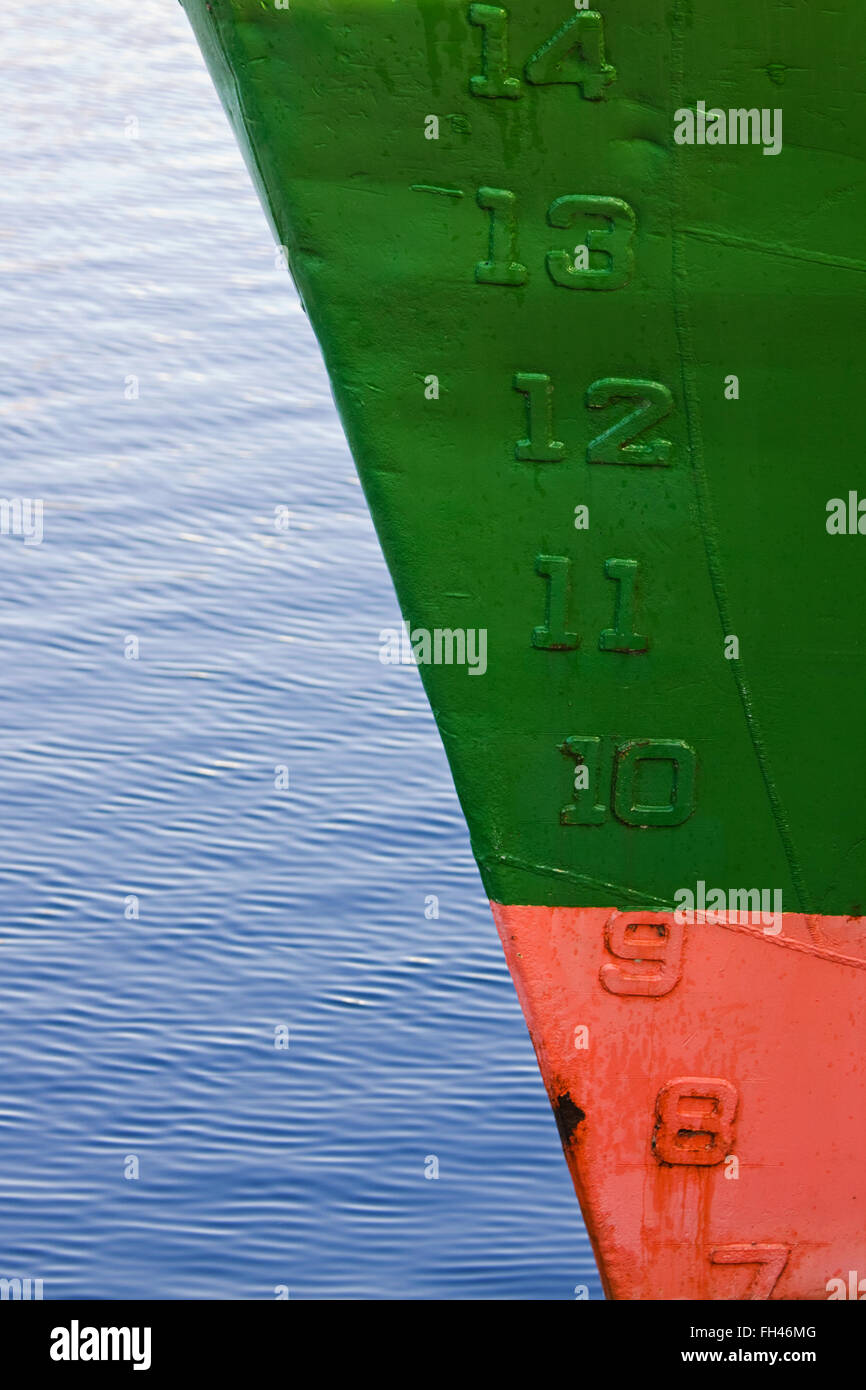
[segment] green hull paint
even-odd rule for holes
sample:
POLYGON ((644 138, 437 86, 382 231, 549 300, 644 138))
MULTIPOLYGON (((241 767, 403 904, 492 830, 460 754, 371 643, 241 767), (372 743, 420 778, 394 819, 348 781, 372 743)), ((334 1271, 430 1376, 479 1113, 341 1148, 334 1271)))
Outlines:
POLYGON ((832 10, 740 0, 613 0, 602 6, 606 55, 616 77, 592 100, 573 82, 528 82, 522 67, 575 12, 569 0, 524 0, 508 13, 510 97, 477 95, 485 35, 464 0, 294 0, 184 0, 186 8, 317 335, 404 615, 413 629, 486 629, 489 669, 480 677, 457 665, 421 666, 489 896, 503 903, 670 905, 677 889, 697 882, 782 889, 785 910, 840 914, 864 912, 864 617, 866 536, 827 534, 827 502, 866 487, 866 418, 861 400, 866 279, 864 167, 866 26, 861 0, 837 0, 832 10), (767 157, 759 145, 676 145, 674 111, 697 104, 783 111, 783 150, 767 157), (605 381, 653 382, 669 391, 674 409, 637 441, 670 460, 643 463, 592 441, 635 408, 605 381), (523 372, 552 382, 552 459, 527 438, 527 390, 535 391, 534 433, 544 446, 545 383, 514 379, 523 372), (503 252, 506 200, 483 189, 514 194, 515 242, 503 252), (596 785, 572 792, 579 752, 586 754, 596 785), (591 230, 588 277, 571 258, 591 230), (621 200, 620 205, 556 202, 571 194, 621 200), (589 507, 589 529, 574 529, 576 506, 589 507), (439 116, 439 140, 424 138, 427 116, 439 116), (672 742, 686 745, 673 786, 672 742), (429 375, 440 379, 439 399, 424 397, 429 375), (738 377, 739 399, 726 399, 725 379, 738 377), (729 636, 739 639, 739 660, 724 656, 729 636))

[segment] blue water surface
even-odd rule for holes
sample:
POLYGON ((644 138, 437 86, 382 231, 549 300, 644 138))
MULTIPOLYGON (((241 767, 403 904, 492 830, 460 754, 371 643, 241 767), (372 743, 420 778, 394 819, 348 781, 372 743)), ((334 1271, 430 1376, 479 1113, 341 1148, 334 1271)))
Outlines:
POLYGON ((317 345, 284 270, 183 13, 171 0, 77 4, 15 7, 5 16, 0 419, 3 497, 44 498, 43 543, 0 535, 0 748, 3 788, 0 822, 0 1276, 43 1278, 45 1298, 272 1298, 280 1285, 294 1298, 573 1298, 576 1284, 601 1297, 594 1262, 431 714, 414 668, 381 665, 378 634, 400 615, 329 392, 317 345))

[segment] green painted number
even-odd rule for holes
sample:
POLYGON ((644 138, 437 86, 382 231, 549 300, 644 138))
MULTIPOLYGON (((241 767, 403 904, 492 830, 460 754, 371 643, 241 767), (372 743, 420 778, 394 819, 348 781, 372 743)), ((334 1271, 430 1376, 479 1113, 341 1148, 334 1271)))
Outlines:
POLYGON ((528 277, 527 268, 517 260, 517 219, 515 209, 516 195, 510 190, 483 187, 478 190, 477 199, 479 206, 490 213, 488 260, 476 264, 475 277, 479 283, 491 285, 518 286, 525 284, 528 277))
POLYGON ((566 825, 600 825, 606 820, 611 806, 617 819, 633 828, 674 827, 685 822, 695 810, 697 758, 694 749, 681 740, 639 739, 612 746, 614 741, 596 736, 571 736, 560 747, 560 751, 577 765, 573 778, 577 799, 560 810, 560 823, 566 825), (662 783, 657 790, 658 800, 644 800, 641 795, 641 771, 654 764, 661 774, 662 783))
POLYGON ((638 407, 588 444, 586 457, 588 463, 604 463, 665 466, 670 464, 671 440, 658 437, 641 443, 635 442, 674 410, 673 396, 667 386, 651 381, 614 378, 604 378, 591 384, 586 393, 586 404, 591 409, 603 409, 621 402, 636 402, 638 407))
MULTIPOLYGON (((605 61, 604 29, 601 13, 593 10, 582 10, 566 21, 555 34, 534 53, 525 65, 524 74, 526 81, 533 85, 569 84, 578 86, 582 97, 592 101, 603 100, 607 88, 616 78, 616 70, 605 61)), ((503 98, 518 99, 523 95, 520 80, 509 75, 508 28, 508 12, 502 7, 473 2, 468 8, 469 23, 482 29, 482 73, 470 77, 470 91, 474 96, 491 99, 503 98)))
POLYGON ((524 70, 526 80, 534 85, 573 84, 579 85, 582 97, 591 100, 601 100, 605 95, 605 90, 616 78, 616 69, 605 62, 603 19, 599 11, 589 10, 575 14, 530 58, 524 70))
POLYGON ((632 741, 617 748, 614 758, 615 767, 613 807, 616 817, 627 825, 643 828, 651 827, 676 826, 683 823, 693 812, 695 805, 696 758, 693 748, 678 740, 645 739, 632 741), (640 799, 638 788, 640 764, 654 764, 668 768, 668 795, 659 801, 645 802, 640 799))
POLYGON ((575 800, 561 809, 559 822, 564 825, 601 825, 607 817, 607 806, 597 800, 599 784, 601 778, 602 750, 602 739, 598 737, 568 737, 560 750, 576 763, 573 779, 575 800))
POLYGON ((473 95, 486 98, 504 98, 517 99, 522 96, 521 84, 518 79, 508 75, 508 15, 504 9, 489 5, 476 3, 469 6, 469 22, 482 29, 482 74, 470 77, 470 89, 473 95))
POLYGON ((605 561, 605 573, 608 578, 616 582, 617 590, 614 619, 614 627, 602 631, 599 641, 600 650, 605 651, 632 654, 646 651, 649 645, 647 637, 634 631, 635 586, 639 566, 637 560, 612 558, 605 561))
POLYGON ((580 194, 563 196, 555 200, 548 212, 548 221, 552 227, 572 229, 589 221, 603 220, 605 227, 589 226, 583 231, 587 258, 595 252, 607 257, 606 265, 581 268, 576 263, 576 259, 569 251, 559 250, 549 252, 546 261, 549 274, 556 284, 570 289, 613 290, 624 287, 631 279, 634 268, 633 238, 636 227, 636 218, 633 209, 623 200, 613 197, 580 194))
MULTIPOLYGON (((634 268, 634 253, 631 245, 636 226, 635 212, 624 200, 609 196, 575 194, 559 197, 550 207, 547 215, 550 226, 570 230, 590 220, 603 221, 604 226, 581 226, 585 245, 574 250, 585 253, 581 258, 565 250, 550 251, 546 256, 547 270, 555 284, 571 289, 614 290, 624 287, 631 278, 634 268), (590 255, 606 257, 603 265, 589 265, 590 255)), ((516 194, 512 190, 483 187, 477 191, 477 205, 490 213, 488 260, 477 264, 475 275, 478 283, 510 286, 526 284, 528 270, 517 258, 518 223, 516 194)))
POLYGON ((547 650, 572 650, 578 646, 578 636, 573 632, 566 631, 570 592, 570 578, 571 562, 567 557, 541 555, 536 558, 535 568, 538 575, 547 581, 545 621, 543 625, 535 628, 532 635, 532 643, 535 648, 547 650))
MULTIPOLYGON (((535 572, 547 581, 544 623, 533 630, 532 643, 535 648, 558 651, 576 650, 580 643, 579 635, 566 630, 570 610, 571 578, 571 560, 565 556, 538 555, 535 562, 535 572)), ((649 639, 634 631, 635 584, 639 563, 632 559, 611 558, 604 562, 605 575, 617 583, 613 628, 604 628, 599 637, 599 649, 603 652, 614 652, 633 655, 648 651, 649 639)))
POLYGON ((526 396, 527 437, 515 444, 515 455, 520 461, 539 462, 556 462, 561 460, 565 453, 565 444, 553 438, 553 387, 550 377, 544 374, 520 372, 514 376, 514 389, 526 396))

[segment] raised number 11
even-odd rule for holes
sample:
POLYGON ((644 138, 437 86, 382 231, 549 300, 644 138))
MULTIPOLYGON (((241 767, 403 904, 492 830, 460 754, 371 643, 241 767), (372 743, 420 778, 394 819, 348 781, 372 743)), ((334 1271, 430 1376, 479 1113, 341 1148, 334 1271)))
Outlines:
MULTIPOLYGON (((535 565, 536 574, 546 581, 545 614, 544 622, 532 631, 532 646, 538 649, 552 651, 567 651, 576 649, 580 644, 579 636, 568 628, 571 603, 571 558, 559 555, 537 555, 535 565)), ((631 654, 646 652, 649 647, 648 638, 634 631, 635 587, 639 566, 635 559, 610 558, 605 561, 604 570, 607 577, 615 582, 617 587, 613 625, 600 633, 598 646, 601 651, 631 654)))

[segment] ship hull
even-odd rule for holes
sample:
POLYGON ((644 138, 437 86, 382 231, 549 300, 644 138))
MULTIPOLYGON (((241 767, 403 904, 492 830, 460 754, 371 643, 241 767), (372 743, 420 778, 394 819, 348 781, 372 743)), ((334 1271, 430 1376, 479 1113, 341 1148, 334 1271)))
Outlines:
POLYGON ((838 0, 833 12, 736 0, 617 0, 594 11, 550 0, 506 8, 447 0, 310 0, 185 0, 185 6, 319 342, 454 778, 609 1295, 618 1299, 821 1299, 865 1278, 863 919, 866 843, 863 807, 866 571, 858 483, 866 441, 861 405, 866 268, 862 253, 866 29, 860 0, 838 0), (702 921, 698 886, 710 884, 727 904, 702 921), (747 921, 734 922, 732 901, 756 896, 747 921), (674 917, 691 894, 695 920, 674 917))
POLYGON ((866 1295, 861 1218, 862 1156, 855 1141, 866 1102, 866 1069, 862 1023, 866 1001, 866 923, 784 913, 778 934, 739 920, 677 924, 672 914, 493 905, 493 912, 533 1042, 608 1296, 626 1300, 823 1300, 842 1287, 847 1298, 852 1266, 859 1298, 866 1295))

